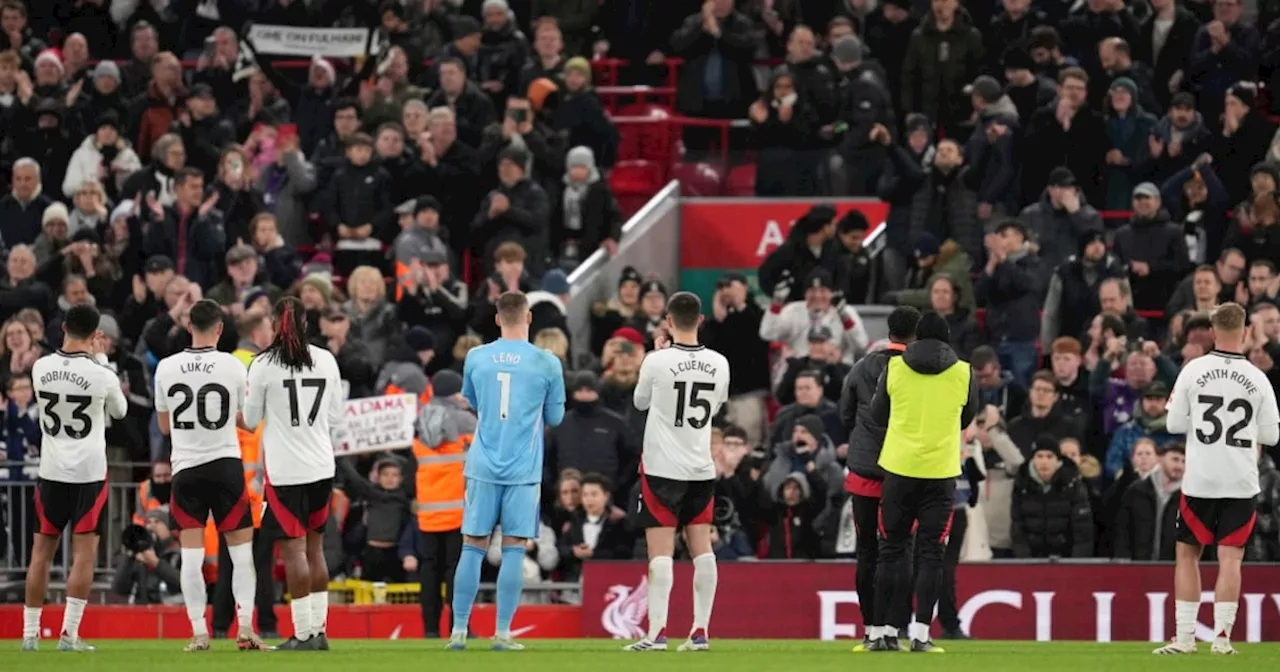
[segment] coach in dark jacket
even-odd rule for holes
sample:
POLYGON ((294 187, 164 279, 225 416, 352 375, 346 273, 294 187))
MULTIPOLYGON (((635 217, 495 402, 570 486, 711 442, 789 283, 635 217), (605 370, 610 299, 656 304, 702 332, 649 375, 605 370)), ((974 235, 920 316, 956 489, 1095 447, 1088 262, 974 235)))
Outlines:
POLYGON ((1018 558, 1074 557, 1078 558, 1091 557, 1093 553, 1094 527, 1088 492, 1074 463, 1063 459, 1056 440, 1048 436, 1036 440, 1032 459, 1022 465, 1014 480, 1011 519, 1011 530, 1014 555, 1018 558))

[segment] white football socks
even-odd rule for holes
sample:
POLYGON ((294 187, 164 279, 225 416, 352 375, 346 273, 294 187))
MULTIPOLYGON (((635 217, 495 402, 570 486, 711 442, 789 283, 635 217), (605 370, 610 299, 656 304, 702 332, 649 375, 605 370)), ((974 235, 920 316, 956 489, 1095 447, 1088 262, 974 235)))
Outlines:
POLYGON ((1175 600, 1175 642, 1184 645, 1195 645, 1195 628, 1199 605, 1199 601, 1191 601, 1175 600))
POLYGON ((671 557, 663 556, 651 560, 649 564, 648 591, 648 615, 649 623, 648 638, 655 641, 665 630, 668 614, 670 592, 673 584, 673 561, 671 557))
POLYGON ((62 633, 69 637, 72 641, 79 638, 79 628, 85 608, 87 604, 87 600, 78 598, 68 597, 66 601, 62 629, 62 633))
POLYGON ((916 622, 913 621, 909 626, 909 631, 912 641, 927 642, 931 640, 929 629, 929 624, 916 622))
POLYGON ((693 577, 694 606, 693 613, 693 629, 707 630, 712 613, 718 580, 718 571, 715 554, 707 553, 693 559, 694 570, 693 577))
POLYGON ((24 607, 23 616, 23 639, 39 638, 41 634, 40 629, 40 622, 42 611, 42 607, 24 607))
POLYGON ((232 592, 236 607, 239 630, 240 634, 247 634, 253 630, 253 613, 255 601, 256 581, 253 559, 251 541, 228 547, 227 551, 232 563, 232 592))
POLYGON ((204 548, 181 548, 180 585, 187 614, 192 627, 193 636, 205 636, 209 634, 206 620, 207 590, 203 575, 203 565, 205 553, 204 548))
POLYGON ((304 597, 292 599, 290 603, 291 618, 294 630, 294 637, 299 640, 307 640, 312 636, 313 630, 310 595, 304 597))
POLYGON ((1214 602, 1214 636, 1224 641, 1229 641, 1236 617, 1238 607, 1238 603, 1234 602, 1214 602))
POLYGON ((312 632, 317 635, 325 633, 329 602, 329 594, 327 590, 325 591, 311 592, 310 597, 311 619, 312 632))

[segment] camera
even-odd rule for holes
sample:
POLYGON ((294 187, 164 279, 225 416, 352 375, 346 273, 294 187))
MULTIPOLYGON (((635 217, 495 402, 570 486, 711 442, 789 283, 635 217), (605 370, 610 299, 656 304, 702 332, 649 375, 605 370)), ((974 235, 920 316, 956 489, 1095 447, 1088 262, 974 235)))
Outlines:
POLYGON ((125 528, 122 533, 122 545, 125 550, 134 554, 143 552, 154 547, 155 539, 151 532, 144 527, 139 525, 133 524, 125 528))
POLYGON ((527 119, 528 111, 523 109, 513 109, 508 111, 508 117, 517 123, 524 123, 527 119))

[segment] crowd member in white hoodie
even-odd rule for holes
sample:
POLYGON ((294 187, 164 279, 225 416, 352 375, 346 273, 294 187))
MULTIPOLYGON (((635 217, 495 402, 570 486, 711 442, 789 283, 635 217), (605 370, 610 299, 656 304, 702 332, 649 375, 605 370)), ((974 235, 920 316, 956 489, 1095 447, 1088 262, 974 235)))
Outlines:
POLYGON ((772 304, 760 323, 759 336, 766 341, 780 341, 788 348, 787 357, 804 357, 808 355, 810 331, 817 326, 824 326, 836 335, 832 342, 843 354, 843 362, 851 364, 865 353, 869 344, 869 337, 856 309, 846 303, 842 295, 834 292, 834 281, 830 272, 823 268, 815 268, 804 279, 804 301, 785 302, 791 291, 790 283, 785 279, 778 282, 774 289, 772 304))
POLYGON ((108 109, 98 117, 95 133, 87 136, 71 156, 62 185, 64 196, 74 197, 78 189, 86 182, 92 180, 102 184, 108 196, 117 197, 128 176, 143 167, 140 160, 127 141, 120 135, 121 121, 116 111, 108 109))

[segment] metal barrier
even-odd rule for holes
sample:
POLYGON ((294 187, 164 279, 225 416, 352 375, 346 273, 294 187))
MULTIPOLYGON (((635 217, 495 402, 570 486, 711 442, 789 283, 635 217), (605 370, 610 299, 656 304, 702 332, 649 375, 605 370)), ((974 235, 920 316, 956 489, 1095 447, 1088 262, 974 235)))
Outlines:
MULTIPOLYGON (((10 582, 23 582, 30 558, 33 537, 40 527, 35 509, 36 483, 32 481, 0 481, 0 585, 10 582)), ((114 559, 119 555, 124 529, 131 525, 138 488, 137 483, 111 483, 107 485, 109 493, 101 528, 103 532, 94 569, 95 579, 109 582, 114 569, 114 559)), ((63 582, 70 569, 71 556, 70 535, 62 535, 61 549, 55 556, 51 573, 52 581, 63 582)))

